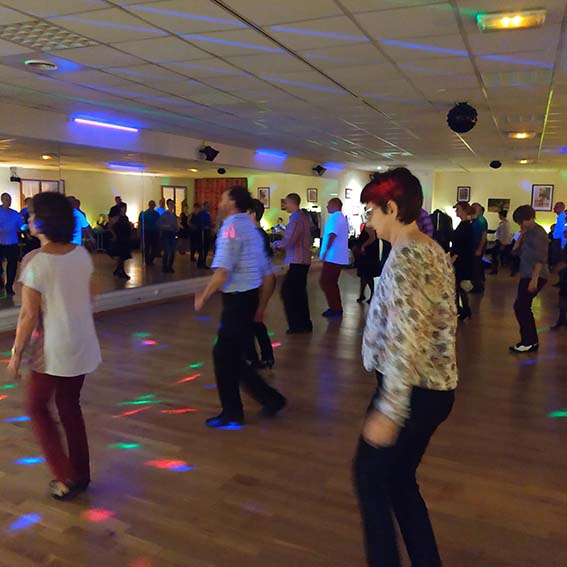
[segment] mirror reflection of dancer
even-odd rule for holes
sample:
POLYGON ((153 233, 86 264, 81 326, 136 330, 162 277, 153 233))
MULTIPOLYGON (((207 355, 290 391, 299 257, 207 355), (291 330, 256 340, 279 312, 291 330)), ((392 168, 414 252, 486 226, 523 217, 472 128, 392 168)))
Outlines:
POLYGON ((254 334, 254 322, 263 320, 264 312, 275 287, 275 278, 271 264, 264 250, 264 243, 248 213, 253 207, 252 197, 245 187, 236 186, 223 193, 219 208, 225 219, 218 234, 213 265, 215 272, 204 291, 195 294, 195 310, 200 311, 209 298, 218 290, 222 290, 223 307, 217 342, 213 352, 218 393, 222 407, 221 414, 206 421, 207 427, 218 428, 242 424, 244 420, 243 408, 239 389, 241 384, 247 392, 262 405, 264 415, 273 416, 286 406, 286 398, 262 379, 254 368, 246 363, 246 355, 254 334))

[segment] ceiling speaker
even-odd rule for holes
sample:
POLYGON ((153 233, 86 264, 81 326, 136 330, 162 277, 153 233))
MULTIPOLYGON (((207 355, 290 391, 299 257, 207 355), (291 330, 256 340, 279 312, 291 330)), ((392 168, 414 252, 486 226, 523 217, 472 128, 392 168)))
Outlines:
POLYGON ((494 160, 490 162, 489 167, 491 167, 493 169, 498 169, 502 166, 502 162, 498 160, 494 160))
POLYGON ((214 161, 220 152, 212 147, 210 146, 205 146, 198 151, 203 154, 204 154, 206 161, 210 161, 210 162, 214 161))
POLYGON ((316 165, 318 166, 313 167, 312 170, 317 176, 322 176, 327 170, 327 168, 326 168, 321 165, 316 165))
POLYGON ((478 119, 478 114, 475 108, 474 108, 464 101, 455 105, 449 112, 447 116, 447 122, 451 130, 452 130, 458 133, 464 133, 468 132, 474 128, 478 119))

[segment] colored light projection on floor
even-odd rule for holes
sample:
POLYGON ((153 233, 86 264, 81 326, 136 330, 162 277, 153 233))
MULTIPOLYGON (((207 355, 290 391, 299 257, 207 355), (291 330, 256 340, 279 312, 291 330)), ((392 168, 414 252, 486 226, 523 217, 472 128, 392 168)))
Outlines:
POLYGON ((8 396, 6 395, 0 395, 0 401, 8 398, 8 396))
POLYGON ((204 389, 216 389, 217 387, 215 383, 210 383, 203 386, 204 389))
POLYGON ((193 408, 182 408, 178 409, 169 409, 161 410, 161 413, 168 414, 176 414, 193 413, 200 412, 201 410, 193 408))
POLYGON ((4 352, 0 352, 0 356, 5 357, 11 357, 12 354, 11 351, 2 351, 4 352))
POLYGON ((135 338, 140 339, 146 339, 150 337, 151 337, 151 333, 143 332, 138 332, 131 335, 135 338))
POLYGON ((19 416, 17 417, 9 418, 5 418, 3 421, 7 423, 25 422, 30 421, 30 417, 28 416, 19 416))
POLYGON ((275 342, 270 345, 274 348, 278 348, 283 345, 281 344, 283 343, 278 342, 275 342))
POLYGON ((126 401, 118 403, 119 406, 136 405, 158 404, 161 403, 161 400, 155 399, 155 395, 149 394, 150 395, 145 395, 135 398, 134 400, 126 401))
POLYGON ((198 316, 193 316, 193 319, 199 321, 210 321, 211 319, 211 317, 210 316, 202 315, 196 315, 198 316))
POLYGON ((147 340, 143 340, 141 344, 144 346, 155 346, 159 344, 157 341, 150 339, 145 339, 147 340))
POLYGON ((141 445, 137 443, 116 443, 108 445, 111 448, 121 449, 125 450, 136 449, 141 447, 141 445))
POLYGON ((17 387, 17 384, 16 384, 10 383, 12 384, 7 384, 0 386, 0 389, 4 390, 7 389, 13 389, 17 387))
POLYGON ((567 418, 567 410, 557 410, 559 411, 554 411, 549 413, 547 416, 549 418, 567 418))
POLYGON ((181 379, 176 382, 178 384, 179 384, 192 381, 195 380, 201 376, 201 374, 195 374, 181 379))
POLYGON ((154 468, 170 470, 176 472, 184 472, 193 470, 194 467, 188 465, 185 461, 177 460, 153 460, 146 462, 146 465, 154 468))
POLYGON ((193 369, 195 369, 203 367, 205 363, 203 362, 199 362, 188 365, 184 369, 184 370, 193 369))
POLYGON ((270 337, 274 336, 275 333, 271 331, 269 332, 268 333, 268 337, 270 337))
POLYGON ((149 409, 149 406, 144 406, 146 407, 138 408, 133 410, 127 411, 121 414, 115 415, 112 417, 125 417, 133 415, 149 409))
POLYGON ((25 457, 27 458, 22 458, 15 461, 16 464, 21 465, 26 465, 28 466, 43 463, 46 461, 43 457, 25 457))
POLYGON ((102 522, 114 516, 116 514, 110 510, 98 508, 94 508, 83 511, 81 515, 85 520, 96 523, 102 522))
POLYGON ((12 532, 27 528, 28 527, 41 521, 41 516, 37 514, 27 514, 20 517, 16 520, 8 527, 8 531, 12 532))
POLYGON ((244 425, 241 425, 235 422, 233 423, 229 423, 228 425, 216 428, 218 429, 226 431, 235 431, 239 430, 244 429, 244 425))
POLYGON ((152 567, 152 565, 148 560, 144 559, 137 559, 128 565, 128 567, 152 567))

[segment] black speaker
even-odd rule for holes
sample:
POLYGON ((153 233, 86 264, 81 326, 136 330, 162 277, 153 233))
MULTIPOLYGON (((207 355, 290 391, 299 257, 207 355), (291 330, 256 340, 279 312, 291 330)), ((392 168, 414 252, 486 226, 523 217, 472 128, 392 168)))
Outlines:
POLYGON ((318 166, 313 167, 312 170, 317 176, 322 176, 327 170, 327 168, 326 168, 321 165, 316 165, 318 166))
POLYGON ((502 166, 502 162, 498 160, 494 160, 490 162, 489 167, 491 167, 493 169, 498 169, 502 166))
POLYGON ((226 173, 226 169, 224 168, 220 168, 216 170, 219 175, 224 175, 226 173))
POLYGON ((11 176, 10 178, 10 182, 15 182, 17 183, 21 182, 21 178, 17 176, 11 176))
POLYGON ((205 146, 198 151, 203 154, 204 154, 206 161, 210 161, 210 162, 214 161, 220 152, 210 146, 205 146))
POLYGON ((451 130, 452 130, 458 133, 465 133, 473 129, 477 122, 478 118, 478 114, 475 108, 474 108, 464 101, 455 105, 449 112, 447 116, 447 122, 451 130))

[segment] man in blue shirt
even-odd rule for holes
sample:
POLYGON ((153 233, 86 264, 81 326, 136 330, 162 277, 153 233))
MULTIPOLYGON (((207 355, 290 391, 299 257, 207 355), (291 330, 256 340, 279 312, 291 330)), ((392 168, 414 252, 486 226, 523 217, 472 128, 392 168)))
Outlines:
POLYGON ((16 277, 19 254, 18 244, 20 231, 22 226, 22 216, 16 211, 11 209, 12 199, 8 193, 3 193, 0 198, 2 205, 0 208, 0 269, 5 259, 6 261, 6 277, 5 288, 3 279, 0 278, 0 292, 6 291, 7 295, 12 296, 14 295, 13 285, 16 277))
POLYGON ((487 243, 488 224, 484 215, 485 208, 477 202, 472 205, 473 211, 473 220, 472 225, 474 237, 475 254, 474 261, 473 282, 474 286, 470 293, 483 293, 485 285, 485 278, 483 258, 486 249, 487 243))
POLYGON ((68 199, 73 209, 73 214, 75 222, 75 227, 71 243, 77 246, 82 246, 84 237, 88 238, 92 246, 94 247, 94 238, 91 227, 85 214, 79 210, 80 202, 74 197, 69 195, 68 199))
POLYGON ((160 233, 158 224, 160 219, 160 215, 156 210, 156 204, 154 200, 148 202, 148 209, 139 214, 139 226, 141 229, 143 237, 144 253, 145 264, 149 266, 153 265, 154 259, 160 255, 160 233))
POLYGON ((213 351, 217 388, 223 411, 217 416, 206 421, 209 427, 217 428, 243 424, 244 417, 239 388, 241 382, 247 392, 263 406, 265 415, 273 416, 286 405, 285 397, 265 382, 253 367, 246 364, 246 355, 254 333, 254 321, 263 321, 264 311, 275 287, 275 275, 264 248, 264 243, 248 213, 253 205, 252 197, 245 187, 235 186, 223 194, 219 207, 226 220, 219 231, 213 265, 215 272, 205 289, 195 295, 195 310, 200 311, 206 302, 216 291, 221 290, 223 307, 217 342, 213 351))

